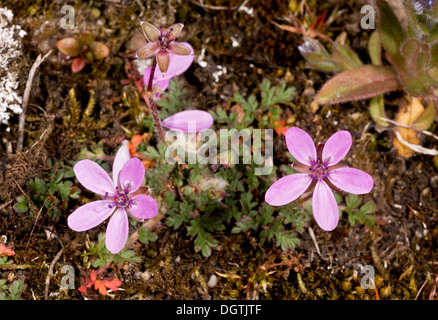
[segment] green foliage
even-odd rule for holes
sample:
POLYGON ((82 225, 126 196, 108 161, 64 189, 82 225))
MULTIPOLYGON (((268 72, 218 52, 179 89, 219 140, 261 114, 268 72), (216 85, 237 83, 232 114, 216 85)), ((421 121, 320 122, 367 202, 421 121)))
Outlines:
POLYGON ((12 269, 14 265, 14 262, 12 260, 8 260, 8 257, 6 256, 1 256, 0 259, 0 269, 4 269, 2 270, 8 269, 12 269))
MULTIPOLYGON (((261 239, 260 243, 270 242, 284 250, 290 250, 296 247, 298 240, 296 233, 290 229, 301 230, 307 222, 307 215, 293 205, 276 209, 264 203, 264 194, 270 184, 269 180, 255 174, 255 164, 251 158, 250 164, 242 161, 243 153, 239 152, 238 164, 208 166, 204 164, 169 164, 165 158, 167 145, 161 141, 155 146, 141 143, 136 150, 146 158, 155 161, 155 166, 146 170, 146 179, 148 186, 152 188, 154 197, 161 197, 161 203, 166 214, 165 224, 175 229, 184 229, 194 242, 195 251, 200 251, 204 257, 210 256, 212 249, 219 245, 218 235, 226 232, 239 233, 250 233, 255 237, 261 239)), ((272 119, 281 117, 281 109, 275 105, 289 103, 295 92, 295 88, 286 86, 285 81, 274 87, 269 80, 263 80, 260 86, 260 95, 252 94, 247 98, 236 92, 232 98, 237 107, 229 113, 220 107, 211 112, 217 123, 236 130, 249 129, 251 135, 252 125, 263 128, 273 128, 272 119)), ((167 92, 163 94, 163 99, 157 102, 160 107, 160 117, 166 117, 181 110, 191 103, 186 100, 186 92, 178 80, 172 80, 167 92)), ((145 237, 139 241, 147 244, 151 241, 147 230, 143 230, 145 237)), ((143 123, 146 127, 153 127, 152 119, 145 119, 143 123)), ((245 143, 240 142, 231 147, 243 149, 245 143)))
MULTIPOLYGON (((332 44, 332 50, 331 55, 317 39, 305 39, 305 43, 298 48, 311 68, 325 72, 338 71, 338 73, 324 83, 314 99, 316 104, 328 105, 368 99, 370 116, 380 126, 389 127, 388 118, 386 114, 384 94, 396 91, 404 91, 402 99, 412 101, 411 97, 416 97, 422 113, 414 119, 408 120, 403 116, 405 112, 403 104, 399 102, 399 109, 394 118, 398 122, 410 126, 414 129, 401 136, 406 142, 417 146, 421 150, 420 140, 416 139, 414 130, 421 131, 428 130, 435 120, 438 77, 438 2, 429 3, 422 0, 407 0, 403 2, 407 20, 407 31, 402 25, 387 0, 373 0, 379 18, 378 29, 370 34, 368 45, 368 53, 372 64, 362 65, 352 49, 346 45, 346 35, 340 35, 332 44), (429 105, 425 110, 422 105, 426 100, 429 105), (337 66, 337 68, 326 68, 327 65, 337 66), (386 62, 381 58, 386 57, 386 62)), ((412 156, 414 147, 410 148, 401 145, 399 138, 393 140, 399 156, 406 158, 412 156)), ((408 108, 413 109, 411 103, 408 108)))
MULTIPOLYGON (((43 207, 47 210, 47 213, 53 222, 58 222, 61 216, 61 210, 67 208, 70 199, 79 199, 80 190, 75 188, 71 180, 65 180, 75 177, 72 168, 73 161, 67 165, 62 162, 58 163, 53 165, 53 169, 48 172, 44 177, 35 179, 28 181, 29 193, 30 200, 35 208, 31 207, 29 200, 25 195, 17 197, 14 209, 19 213, 25 213, 32 209, 38 210, 43 207)), ((49 163, 53 162, 49 158, 49 163)))
POLYGON ((149 231, 150 230, 146 227, 141 227, 137 230, 139 234, 138 240, 142 243, 146 245, 147 245, 152 242, 154 242, 156 241, 158 237, 157 234, 154 233, 149 231))
POLYGON ((9 286, 6 284, 8 280, 0 279, 0 300, 21 300, 21 296, 24 291, 26 288, 26 284, 25 284, 23 279, 18 279, 13 281, 9 286))
MULTIPOLYGON (((415 97, 436 99, 438 82, 438 2, 431 5, 415 0, 408 0, 403 2, 406 11, 408 30, 404 30, 401 23, 391 7, 386 0, 376 0, 375 5, 379 16, 378 30, 371 33, 368 46, 368 51, 372 64, 362 65, 353 50, 345 44, 345 37, 340 36, 333 42, 331 55, 316 39, 305 39, 306 43, 298 48, 307 61, 311 68, 325 72, 336 71, 341 71, 326 82, 316 96, 316 103, 321 104, 334 104, 373 98, 370 103, 370 112, 373 119, 380 125, 388 126, 388 123, 381 119, 385 114, 383 94, 392 91, 403 90, 407 94, 415 97), (382 59, 382 48, 384 49, 389 65, 385 65, 382 59), (337 68, 325 68, 327 64, 337 65, 337 68)), ((430 114, 428 119, 433 119, 435 114, 430 114)))
POLYGON ((275 245, 285 251, 294 249, 298 245, 299 241, 295 232, 287 229, 293 226, 299 231, 303 231, 303 227, 308 223, 308 216, 294 204, 281 207, 277 216, 274 215, 274 208, 266 203, 261 206, 258 211, 252 210, 258 203, 252 201, 252 194, 248 192, 241 195, 242 213, 241 218, 237 221, 235 226, 232 230, 233 233, 245 232, 251 229, 255 231, 262 230, 260 233, 259 244, 262 245, 267 241, 275 239, 275 245), (292 225, 287 228, 284 226, 289 224, 292 225))
MULTIPOLYGON (((288 104, 292 98, 296 93, 295 87, 287 87, 285 82, 282 80, 278 86, 273 86, 268 79, 264 79, 260 85, 260 92, 261 97, 258 98, 255 94, 250 94, 248 98, 243 97, 240 93, 235 92, 232 101, 239 107, 228 113, 222 108, 218 107, 213 111, 211 111, 216 123, 224 124, 232 128, 239 130, 253 126, 260 128, 273 128, 273 125, 268 115, 273 109, 278 112, 282 110, 274 107, 278 104, 288 104)), ((280 114, 276 114, 275 118, 279 118, 280 114)))
POLYGON ((372 231, 376 231, 377 226, 375 216, 371 215, 376 211, 377 207, 375 203, 370 201, 366 202, 365 204, 361 205, 361 200, 359 196, 354 194, 350 194, 345 198, 346 207, 346 211, 348 214, 348 219, 352 227, 358 222, 365 225, 368 229, 372 231))
POLYGON ((103 141, 101 140, 96 144, 90 145, 89 149, 85 147, 81 148, 79 155, 78 160, 87 159, 94 161, 107 171, 110 171, 111 168, 107 162, 102 161, 102 159, 106 157, 105 151, 104 150, 103 141))
POLYGON ((137 263, 141 261, 141 259, 135 252, 131 250, 123 249, 117 254, 113 254, 109 252, 105 245, 105 236, 102 232, 98 237, 98 242, 92 242, 85 253, 81 254, 84 258, 84 264, 89 261, 91 262, 91 266, 97 269, 105 267, 108 264, 114 263, 117 265, 121 265, 126 262, 137 263))
POLYGON ((186 96, 188 92, 184 87, 183 82, 176 77, 170 81, 167 91, 164 92, 161 99, 157 101, 157 105, 160 107, 159 116, 163 119, 171 115, 189 108, 193 105, 190 101, 186 100, 186 96))

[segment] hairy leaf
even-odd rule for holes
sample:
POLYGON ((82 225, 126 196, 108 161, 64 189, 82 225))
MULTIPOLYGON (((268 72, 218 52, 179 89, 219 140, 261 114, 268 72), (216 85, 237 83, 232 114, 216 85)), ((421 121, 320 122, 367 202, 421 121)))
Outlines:
POLYGON ((363 66, 363 64, 359 57, 357 55, 349 46, 336 43, 335 43, 333 47, 332 54, 333 59, 345 70, 352 70, 363 66))
POLYGON ((392 62, 399 68, 403 67, 404 60, 400 53, 400 48, 402 44, 405 40, 406 35, 397 17, 390 6, 386 0, 377 0, 376 4, 379 10, 380 16, 380 35, 382 44, 385 50, 389 56, 392 62))
POLYGON ((397 78, 397 74, 393 68, 386 66, 382 66, 364 65, 366 66, 352 70, 345 71, 335 76, 325 83, 316 96, 316 102, 320 104, 330 104, 341 103, 355 100, 366 99, 382 94, 399 89, 400 85, 397 78))

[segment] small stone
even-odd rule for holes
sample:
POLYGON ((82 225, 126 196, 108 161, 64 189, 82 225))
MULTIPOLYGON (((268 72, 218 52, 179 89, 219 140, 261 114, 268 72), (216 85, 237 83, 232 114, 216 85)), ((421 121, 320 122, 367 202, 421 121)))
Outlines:
POLYGON ((211 288, 215 287, 217 283, 217 279, 218 280, 216 275, 212 275, 208 281, 207 286, 211 288))

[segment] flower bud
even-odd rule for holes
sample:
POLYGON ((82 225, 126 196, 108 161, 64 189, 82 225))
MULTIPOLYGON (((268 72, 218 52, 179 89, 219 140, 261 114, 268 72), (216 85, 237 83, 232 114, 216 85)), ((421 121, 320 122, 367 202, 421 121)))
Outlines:
POLYGON ((297 47, 303 57, 306 59, 310 68, 320 70, 318 71, 323 71, 327 72, 331 71, 335 71, 339 69, 338 65, 332 60, 330 54, 326 50, 323 45, 318 42, 317 40, 305 37, 305 43, 297 47))

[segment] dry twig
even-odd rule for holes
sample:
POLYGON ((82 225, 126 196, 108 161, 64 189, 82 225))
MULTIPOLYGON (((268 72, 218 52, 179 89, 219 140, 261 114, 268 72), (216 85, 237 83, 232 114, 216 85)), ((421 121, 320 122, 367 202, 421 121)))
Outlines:
POLYGON ((26 112, 30 94, 30 92, 34 76, 37 69, 40 65, 52 52, 52 50, 48 50, 50 51, 42 58, 40 53, 36 60, 32 66, 30 70, 28 79, 26 83, 26 87, 24 92, 22 106, 22 112, 19 119, 19 135, 17 143, 17 150, 21 152, 23 147, 24 133, 24 128, 26 112))
POLYGON ((61 249, 57 254, 51 264, 50 264, 48 272, 45 283, 45 290, 44 299, 47 300, 48 298, 49 293, 48 291, 49 289, 50 279, 53 274, 53 269, 55 265, 61 256, 63 252, 63 249, 61 249))

